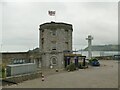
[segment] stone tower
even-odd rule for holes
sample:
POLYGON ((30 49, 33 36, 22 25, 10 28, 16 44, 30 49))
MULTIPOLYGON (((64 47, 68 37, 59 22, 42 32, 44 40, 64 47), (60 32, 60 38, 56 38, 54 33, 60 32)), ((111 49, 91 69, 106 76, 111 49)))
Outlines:
POLYGON ((40 31, 40 36, 39 41, 40 39, 39 43, 40 41, 39 45, 40 51, 42 54, 42 67, 49 68, 52 66, 54 68, 60 68, 64 67, 64 50, 70 50, 71 52, 72 48, 72 33, 73 29, 71 24, 62 23, 54 22, 49 22, 51 23, 47 23, 41 24, 39 29, 40 31))

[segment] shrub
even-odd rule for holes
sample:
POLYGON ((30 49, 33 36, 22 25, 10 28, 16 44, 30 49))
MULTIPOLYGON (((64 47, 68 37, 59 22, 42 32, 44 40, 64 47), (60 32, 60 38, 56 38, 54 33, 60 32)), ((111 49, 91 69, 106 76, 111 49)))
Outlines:
POLYGON ((76 70, 76 67, 74 63, 72 63, 66 67, 67 72, 68 71, 72 71, 76 70))
POLYGON ((1 65, 2 71, 1 70, 2 78, 5 78, 6 77, 5 70, 6 65, 3 64, 1 65))
POLYGON ((88 62, 85 62, 85 66, 83 66, 83 62, 79 62, 78 65, 78 67, 79 69, 88 68, 88 62))
POLYGON ((81 62, 78 63, 78 68, 81 69, 83 68, 83 63, 81 62))

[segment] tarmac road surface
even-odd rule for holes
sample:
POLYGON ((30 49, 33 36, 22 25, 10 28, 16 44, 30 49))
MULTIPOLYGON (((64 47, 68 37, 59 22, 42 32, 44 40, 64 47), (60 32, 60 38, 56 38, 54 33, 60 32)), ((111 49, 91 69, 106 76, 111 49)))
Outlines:
POLYGON ((117 88, 118 86, 118 63, 117 61, 109 60, 110 61, 106 60, 102 60, 101 62, 100 60, 101 66, 99 67, 91 67, 91 66, 87 69, 81 69, 77 71, 71 72, 64 72, 62 73, 49 75, 45 76, 45 81, 42 81, 41 78, 39 78, 32 80, 26 81, 22 83, 20 83, 17 85, 6 86, 3 88, 117 88))

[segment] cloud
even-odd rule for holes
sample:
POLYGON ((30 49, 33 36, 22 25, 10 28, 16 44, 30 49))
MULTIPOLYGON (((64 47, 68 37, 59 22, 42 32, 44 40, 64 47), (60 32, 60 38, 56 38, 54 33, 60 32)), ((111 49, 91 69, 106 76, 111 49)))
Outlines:
POLYGON ((4 2, 3 5, 3 37, 4 51, 13 51, 17 50, 18 51, 22 51, 26 50, 30 48, 37 47, 39 46, 39 25, 46 22, 50 22, 51 20, 56 19, 57 22, 64 22, 69 23, 73 25, 73 48, 79 49, 84 47, 87 46, 87 41, 84 39, 90 34, 94 36, 93 44, 115 44, 119 41, 117 41, 118 33, 117 35, 118 28, 117 30, 118 22, 117 24, 118 17, 117 2, 111 2, 82 2, 78 3, 70 2, 44 2, 30 2, 32 3, 24 2, 20 3, 10 2, 4 2), (56 17, 53 18, 48 15, 48 10, 56 10, 56 17))

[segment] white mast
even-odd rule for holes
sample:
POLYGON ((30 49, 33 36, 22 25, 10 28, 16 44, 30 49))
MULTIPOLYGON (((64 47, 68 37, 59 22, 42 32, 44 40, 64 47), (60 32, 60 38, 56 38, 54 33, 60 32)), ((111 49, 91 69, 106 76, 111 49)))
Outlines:
POLYGON ((88 40, 88 59, 91 59, 92 55, 92 51, 91 50, 93 37, 90 35, 87 36, 89 37, 85 39, 88 40))

